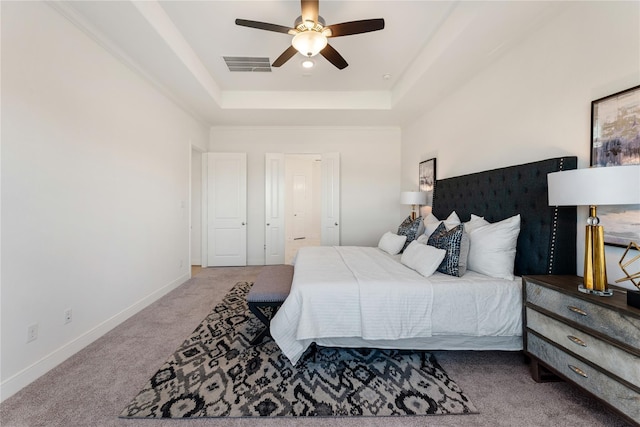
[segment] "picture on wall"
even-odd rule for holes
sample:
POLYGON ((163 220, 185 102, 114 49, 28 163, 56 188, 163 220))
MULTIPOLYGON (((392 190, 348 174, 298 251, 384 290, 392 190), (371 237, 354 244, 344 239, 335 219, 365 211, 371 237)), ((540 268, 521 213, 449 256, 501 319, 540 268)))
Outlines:
MULTIPOLYGON (((640 164, 640 86, 636 86, 594 101, 591 105, 591 167, 599 167, 633 165, 640 164)), ((620 205, 618 206, 598 206, 598 216, 605 231, 605 244, 626 247, 631 241, 640 242, 640 205, 620 205)))
POLYGON ((427 205, 431 206, 433 198, 433 194, 432 193, 435 185, 436 175, 436 158, 433 158, 419 163, 419 191, 427 192, 431 192, 431 195, 429 196, 427 205))
POLYGON ((428 160, 424 161, 419 164, 419 190, 422 191, 428 192, 433 190, 435 182, 436 170, 436 157, 428 160))
POLYGON ((591 155, 591 165, 599 167, 633 164, 640 164, 640 86, 635 87, 597 100, 592 102, 591 155))

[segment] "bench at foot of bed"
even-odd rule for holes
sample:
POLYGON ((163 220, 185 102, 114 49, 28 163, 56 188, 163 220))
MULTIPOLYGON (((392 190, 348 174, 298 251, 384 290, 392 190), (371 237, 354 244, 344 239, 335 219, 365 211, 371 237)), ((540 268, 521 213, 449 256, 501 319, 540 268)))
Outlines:
POLYGON ((256 279, 247 297, 248 307, 253 314, 265 324, 265 329, 251 341, 251 346, 261 342, 266 336, 270 336, 270 323, 271 319, 276 313, 289 294, 293 277, 293 265, 270 265, 263 268, 256 279))

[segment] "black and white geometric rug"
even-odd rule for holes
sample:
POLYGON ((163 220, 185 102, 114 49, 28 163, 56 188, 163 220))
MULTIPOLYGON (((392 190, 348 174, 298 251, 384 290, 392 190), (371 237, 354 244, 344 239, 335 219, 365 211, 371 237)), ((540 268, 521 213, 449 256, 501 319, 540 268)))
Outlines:
POLYGON ((478 413, 469 399, 429 353, 346 349, 321 349, 312 357, 305 357, 294 367, 281 352, 273 340, 267 339, 257 346, 250 346, 248 342, 261 331, 264 325, 247 309, 246 296, 252 284, 240 281, 224 298, 150 380, 119 416, 126 418, 244 417, 261 416, 386 416, 478 413))

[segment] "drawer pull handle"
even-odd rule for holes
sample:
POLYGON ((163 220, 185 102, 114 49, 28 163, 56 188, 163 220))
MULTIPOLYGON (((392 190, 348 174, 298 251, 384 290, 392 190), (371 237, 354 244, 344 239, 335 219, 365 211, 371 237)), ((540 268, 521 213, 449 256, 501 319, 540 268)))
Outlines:
POLYGON ((587 344, 582 340, 574 336, 568 335, 570 336, 567 336, 568 339, 575 344, 579 345, 583 347, 587 347, 587 344))
POLYGON ((573 312, 579 314, 583 316, 587 316, 587 313, 583 310, 574 306, 567 306, 568 309, 573 312))
POLYGON ((582 370, 579 368, 572 365, 568 365, 569 368, 577 374, 585 378, 588 378, 587 374, 582 370))

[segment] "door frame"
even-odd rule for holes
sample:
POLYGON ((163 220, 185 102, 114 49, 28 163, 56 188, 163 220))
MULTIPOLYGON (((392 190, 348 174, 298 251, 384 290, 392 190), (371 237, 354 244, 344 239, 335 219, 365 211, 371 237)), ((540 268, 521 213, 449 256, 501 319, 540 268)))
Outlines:
MULTIPOLYGON (((208 218, 208 165, 207 156, 208 152, 202 154, 201 177, 201 193, 202 191, 201 200, 201 219, 208 218)), ((201 246, 202 268, 208 267, 208 241, 207 243, 208 235, 208 221, 202 220, 201 231, 201 246)))
MULTIPOLYGON (((193 174, 193 151, 199 152, 201 157, 205 152, 205 150, 189 141, 189 177, 188 222, 188 233, 189 237, 188 242, 189 247, 188 254, 188 261, 189 277, 191 278, 192 247, 193 228, 192 215, 194 209, 193 202, 193 183, 194 179, 193 174)), ((200 238, 202 243, 202 231, 203 223, 202 210, 203 198, 202 185, 201 183, 200 200, 201 205, 200 208, 201 213, 200 218, 200 228, 201 234, 200 238)), ((201 266, 204 262, 202 259, 202 248, 201 251, 201 266)))

